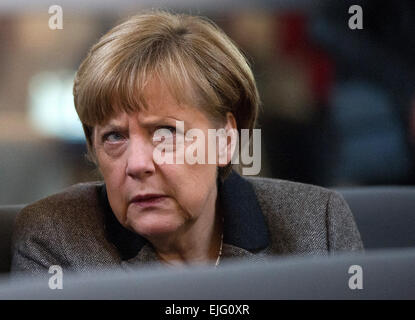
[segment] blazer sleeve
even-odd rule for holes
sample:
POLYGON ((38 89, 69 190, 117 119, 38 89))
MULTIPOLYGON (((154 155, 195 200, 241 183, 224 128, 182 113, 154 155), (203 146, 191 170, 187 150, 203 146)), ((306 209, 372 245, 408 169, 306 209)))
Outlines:
POLYGON ((24 209, 17 217, 14 231, 12 239, 12 253, 11 274, 27 273, 40 276, 48 276, 50 266, 55 265, 64 266, 66 260, 62 253, 62 245, 56 230, 50 217, 39 214, 28 209, 24 209))
POLYGON ((334 191, 330 193, 330 194, 327 206, 326 218, 327 226, 328 248, 329 252, 344 251, 363 251, 363 243, 352 213, 348 205, 341 194, 334 191))

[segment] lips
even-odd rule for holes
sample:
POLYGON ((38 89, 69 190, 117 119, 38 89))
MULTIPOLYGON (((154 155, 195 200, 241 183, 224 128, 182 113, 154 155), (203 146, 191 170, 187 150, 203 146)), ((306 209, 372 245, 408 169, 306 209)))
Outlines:
POLYGON ((139 195, 134 197, 131 201, 132 204, 135 204, 141 207, 148 207, 155 206, 159 204, 164 201, 167 197, 167 196, 160 194, 147 194, 143 195, 139 195))

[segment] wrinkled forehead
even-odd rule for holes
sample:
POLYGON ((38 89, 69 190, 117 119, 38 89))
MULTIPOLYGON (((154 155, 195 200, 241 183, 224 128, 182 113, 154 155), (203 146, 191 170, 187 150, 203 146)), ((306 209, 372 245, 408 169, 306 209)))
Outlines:
POLYGON ((122 95, 122 92, 114 93, 110 111, 103 117, 101 121, 96 123, 93 127, 102 127, 110 123, 118 123, 120 124, 128 122, 128 118, 133 115, 139 122, 148 123, 156 122, 167 118, 181 120, 185 118, 187 119, 200 118, 195 114, 200 114, 210 122, 213 128, 221 124, 218 118, 207 111, 202 100, 198 96, 190 83, 184 83, 172 82, 168 77, 162 78, 158 76, 150 77, 142 86, 137 86, 136 90, 130 94, 134 94, 134 100, 130 97, 129 93, 122 95))
POLYGON ((108 122, 112 119, 118 118, 123 114, 130 114, 139 113, 145 115, 163 116, 171 114, 173 115, 181 110, 195 108, 199 107, 201 101, 197 97, 191 85, 187 83, 179 83, 168 78, 164 78, 157 76, 153 76, 127 90, 122 90, 114 91, 111 95, 111 99, 106 111, 95 124, 102 125, 108 122))
MULTIPOLYGON (((152 77, 142 86, 136 88, 133 92, 123 95, 122 92, 114 94, 112 104, 113 108, 113 112, 110 118, 112 118, 125 113, 129 114, 138 112, 147 115, 151 114, 156 115, 162 115, 176 112, 182 109, 187 109, 193 107, 197 104, 192 94, 186 94, 192 91, 192 87, 183 84, 183 90, 179 90, 178 86, 174 86, 168 79, 161 79, 158 77, 152 77)), ((103 119, 108 121, 108 119, 103 119)))

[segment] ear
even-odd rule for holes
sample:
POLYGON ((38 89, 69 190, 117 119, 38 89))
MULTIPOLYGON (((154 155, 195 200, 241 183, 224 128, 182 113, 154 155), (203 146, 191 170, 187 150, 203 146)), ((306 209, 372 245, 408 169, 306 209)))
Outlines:
POLYGON ((238 134, 236 120, 234 116, 231 112, 227 112, 226 117, 226 122, 224 127, 226 135, 225 134, 226 139, 226 143, 223 147, 219 146, 219 158, 223 158, 226 157, 226 164, 218 160, 217 162, 219 167, 223 167, 227 166, 232 159, 234 153, 239 144, 238 138, 238 134))

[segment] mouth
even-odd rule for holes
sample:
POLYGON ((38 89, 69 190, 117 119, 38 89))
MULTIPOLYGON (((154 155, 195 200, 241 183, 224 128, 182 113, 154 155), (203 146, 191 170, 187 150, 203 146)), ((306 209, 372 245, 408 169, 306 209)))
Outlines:
POLYGON ((131 204, 136 205, 137 205, 144 208, 158 205, 159 204, 164 201, 167 197, 166 195, 158 194, 147 194, 143 195, 139 195, 134 197, 130 202, 131 204))

